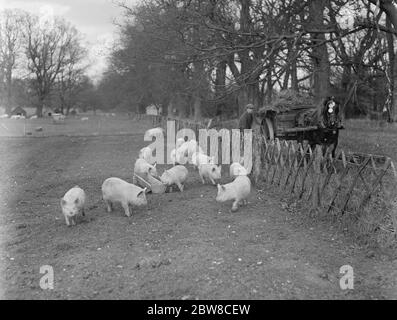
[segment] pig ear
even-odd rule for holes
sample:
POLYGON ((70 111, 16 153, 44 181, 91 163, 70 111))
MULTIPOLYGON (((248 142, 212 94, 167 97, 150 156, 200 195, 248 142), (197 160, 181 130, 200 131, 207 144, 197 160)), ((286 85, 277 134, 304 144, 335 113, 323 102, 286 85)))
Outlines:
POLYGON ((79 202, 79 199, 77 197, 74 202, 76 204, 80 203, 79 202))
POLYGON ((61 199, 61 204, 63 207, 66 203, 67 202, 63 199, 61 199))
POLYGON ((216 168, 214 166, 212 169, 212 172, 215 172, 216 168))
POLYGON ((227 190, 226 189, 224 185, 221 185, 221 189, 223 190, 227 190))
POLYGON ((154 168, 156 168, 157 163, 156 161, 153 165, 154 168))
POLYGON ((148 188, 146 186, 143 190, 144 193, 147 193, 148 192, 148 188))

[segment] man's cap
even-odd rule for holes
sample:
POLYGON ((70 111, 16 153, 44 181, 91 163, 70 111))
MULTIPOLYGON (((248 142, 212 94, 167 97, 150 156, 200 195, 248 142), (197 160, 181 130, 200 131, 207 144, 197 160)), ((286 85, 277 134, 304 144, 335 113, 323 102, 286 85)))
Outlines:
POLYGON ((255 109, 254 105, 250 103, 246 105, 246 109, 255 109))

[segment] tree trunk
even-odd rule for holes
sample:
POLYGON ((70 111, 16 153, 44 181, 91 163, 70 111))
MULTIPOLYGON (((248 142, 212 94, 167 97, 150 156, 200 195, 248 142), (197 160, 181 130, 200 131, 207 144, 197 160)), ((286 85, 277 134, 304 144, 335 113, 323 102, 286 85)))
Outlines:
MULTIPOLYGON (((241 7, 240 14, 240 32, 249 32, 251 28, 251 21, 250 14, 251 0, 240 0, 241 7)), ((253 89, 248 87, 251 80, 251 77, 247 77, 247 79, 244 84, 240 83, 242 87, 238 95, 239 107, 239 116, 246 110, 246 104, 252 102, 249 98, 252 98, 252 92, 249 91, 253 89)), ((247 49, 239 53, 240 60, 241 64, 241 69, 240 74, 245 74, 245 75, 249 74, 250 70, 250 65, 249 50, 247 49)))
POLYGON ((7 90, 7 99, 5 109, 5 113, 9 115, 11 114, 12 110, 12 72, 10 69, 10 72, 7 72, 6 82, 7 90))
MULTIPOLYGON (((379 4, 380 9, 386 13, 387 19, 393 26, 395 31, 397 28, 397 8, 392 0, 369 0, 372 4, 377 5, 379 4)), ((393 102, 390 108, 389 121, 397 121, 397 111, 396 113, 397 105, 397 86, 394 85, 393 92, 393 102)), ((393 62, 394 65, 392 69, 393 78, 397 76, 397 63, 393 62)), ((392 83, 396 80, 395 79, 391 79, 392 83)), ((393 55, 395 56, 395 52, 393 55)))
POLYGON ((38 106, 37 104, 36 113, 37 117, 41 118, 42 116, 43 118, 43 111, 44 101, 40 99, 39 102, 38 106))
POLYGON ((297 92, 299 91, 299 87, 297 71, 297 66, 296 57, 294 57, 297 50, 296 48, 292 48, 292 61, 290 66, 291 82, 291 89, 297 92))
POLYGON ((274 65, 274 59, 273 54, 269 59, 269 65, 266 77, 267 85, 266 98, 266 102, 269 104, 271 104, 272 99, 273 87, 272 76, 272 72, 274 65))
POLYGON ((187 118, 188 114, 188 109, 184 100, 179 93, 178 95, 177 93, 176 98, 176 107, 178 111, 178 117, 182 119, 187 118))
POLYGON ((195 96, 197 97, 194 97, 194 103, 193 101, 194 111, 194 120, 197 121, 201 120, 202 116, 201 107, 201 98, 199 96, 195 96))
POLYGON ((215 96, 218 98, 224 97, 225 90, 226 76, 226 61, 222 60, 224 61, 220 61, 216 68, 215 88, 215 96))
POLYGON ((397 64, 395 60, 396 54, 395 52, 394 57, 393 66, 392 77, 391 82, 392 80, 392 102, 390 106, 389 118, 389 122, 397 122, 397 111, 396 113, 397 107, 397 85, 396 87, 397 79, 397 64))
POLYGON ((246 110, 246 106, 248 103, 248 92, 247 87, 243 87, 239 90, 237 99, 238 97, 239 112, 239 116, 246 110))
MULTIPOLYGON (((311 53, 313 64, 313 89, 316 100, 320 102, 327 97, 329 88, 330 68, 327 47, 325 43, 321 44, 325 39, 324 33, 311 33, 311 40, 314 46, 311 53)), ((311 27, 318 30, 324 29, 324 16, 323 16, 326 0, 312 0, 310 3, 310 17, 311 27)))
MULTIPOLYGON (((394 108, 395 102, 397 98, 397 90, 395 89, 396 73, 397 72, 395 64, 396 64, 395 59, 394 40, 394 36, 390 33, 386 33, 388 48, 389 66, 389 70, 386 70, 386 72, 389 72, 390 85, 391 99, 388 112, 388 121, 391 122, 395 119, 393 119, 394 108)), ((386 20, 386 24, 387 28, 391 28, 391 22, 389 17, 387 15, 386 20)))

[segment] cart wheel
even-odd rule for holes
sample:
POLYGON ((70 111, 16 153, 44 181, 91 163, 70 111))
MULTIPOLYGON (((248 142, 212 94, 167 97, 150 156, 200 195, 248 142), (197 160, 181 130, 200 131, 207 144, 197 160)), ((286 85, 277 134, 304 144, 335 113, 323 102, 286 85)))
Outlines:
POLYGON ((266 118, 262 121, 261 130, 261 134, 265 136, 267 140, 274 140, 274 128, 272 120, 268 118, 266 118))

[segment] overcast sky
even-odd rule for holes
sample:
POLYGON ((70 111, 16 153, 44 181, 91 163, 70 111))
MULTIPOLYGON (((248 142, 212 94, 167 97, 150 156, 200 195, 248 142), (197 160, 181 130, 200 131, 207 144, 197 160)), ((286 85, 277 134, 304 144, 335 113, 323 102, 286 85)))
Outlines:
MULTIPOLYGON (((116 19, 120 19, 122 10, 115 4, 118 0, 42 0, 38 1, 32 0, 0 0, 0 10, 6 8, 17 8, 41 15, 46 14, 54 14, 63 17, 74 25, 83 35, 90 53, 88 58, 92 65, 89 71, 89 75, 94 78, 98 78, 105 67, 105 57, 115 36, 117 28, 113 23, 116 19)), ((127 4, 136 3, 140 0, 127 0, 127 4)))

